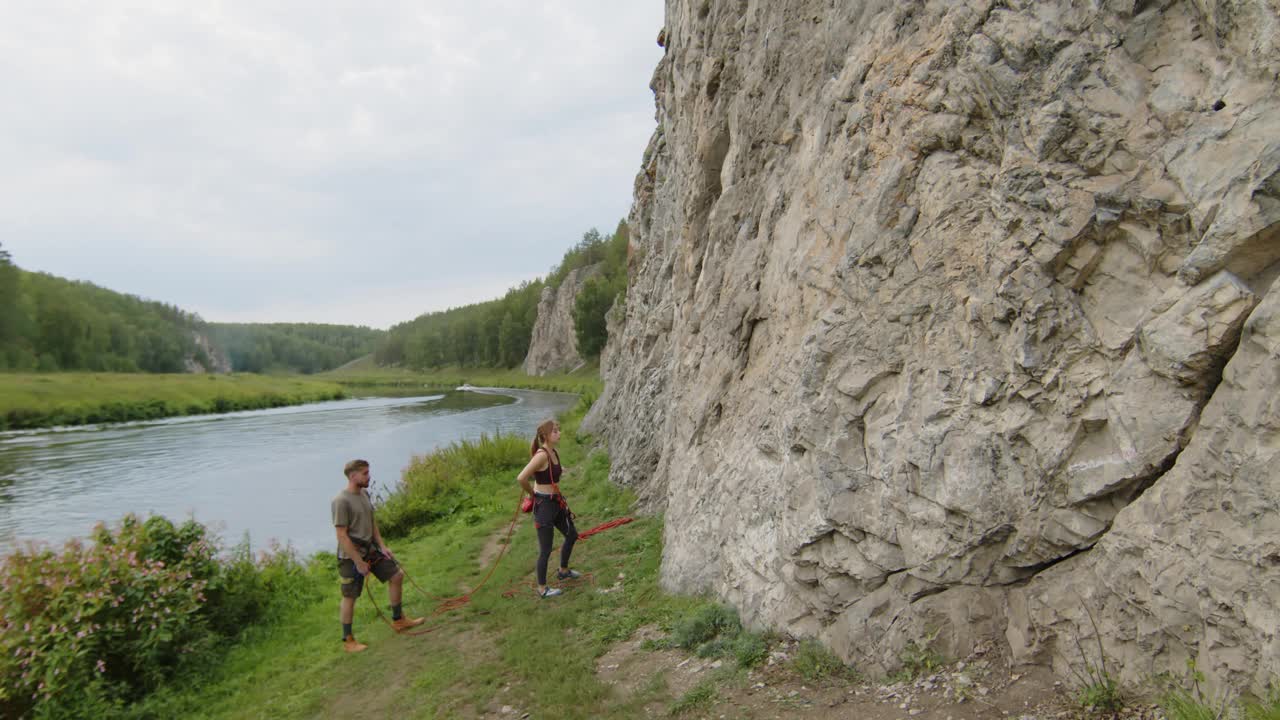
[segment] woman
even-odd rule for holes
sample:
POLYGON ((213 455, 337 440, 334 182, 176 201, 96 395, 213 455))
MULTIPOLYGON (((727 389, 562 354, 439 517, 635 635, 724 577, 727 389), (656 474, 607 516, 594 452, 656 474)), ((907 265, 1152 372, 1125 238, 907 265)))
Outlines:
POLYGON ((532 498, 534 520, 540 549, 536 570, 539 596, 545 598, 562 594, 562 589, 548 587, 546 583, 547 570, 553 542, 553 528, 559 530, 564 537, 557 576, 561 580, 577 578, 581 575, 568 567, 571 553, 578 536, 573 520, 573 516, 559 490, 558 483, 563 471, 557 449, 561 431, 556 420, 548 419, 538 426, 531 447, 531 460, 516 478, 524 492, 532 498), (531 487, 530 476, 535 479, 531 487))

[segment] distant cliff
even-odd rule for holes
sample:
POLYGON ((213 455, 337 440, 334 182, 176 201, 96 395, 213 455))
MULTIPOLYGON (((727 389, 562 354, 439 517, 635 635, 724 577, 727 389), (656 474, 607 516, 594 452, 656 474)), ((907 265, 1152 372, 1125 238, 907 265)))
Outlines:
POLYGON ((184 368, 187 373, 229 373, 233 370, 231 362, 226 351, 215 344, 213 340, 205 333, 197 331, 192 331, 192 338, 195 348, 193 352, 184 358, 184 368))
POLYGON ((587 267, 574 269, 568 273, 557 288, 544 287, 537 309, 537 318, 533 327, 529 348, 523 367, 526 374, 538 376, 556 372, 567 372, 582 366, 585 361, 580 355, 572 312, 576 298, 586 282, 600 272, 602 264, 598 263, 587 267))
POLYGON ((1212 684, 1259 691, 1280 673, 1280 61, 1280 14, 1275 0, 961 2, 668 0, 664 58, 653 76, 659 123, 637 180, 630 226, 637 267, 601 363, 607 387, 586 422, 607 436, 615 477, 666 516, 662 576, 667 588, 717 593, 755 623, 821 639, 866 670, 893 668, 906 644, 937 631, 937 649, 956 656, 993 637, 1020 660, 1080 666, 1079 647, 1095 648, 1093 619, 1113 668, 1133 682, 1195 662, 1212 684))

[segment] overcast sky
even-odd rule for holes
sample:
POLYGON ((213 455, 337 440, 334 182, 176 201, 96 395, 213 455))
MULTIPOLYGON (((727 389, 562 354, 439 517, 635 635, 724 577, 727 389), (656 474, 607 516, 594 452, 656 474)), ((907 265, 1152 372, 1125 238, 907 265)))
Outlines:
POLYGON ((609 233, 630 208, 632 184, 655 120, 650 78, 662 51, 654 42, 662 23, 662 0, 402 1, 203 0, 199 2, 22 0, 0 4, 0 240, 18 265, 178 305, 213 321, 310 321, 389 326, 429 311, 495 298, 521 281, 544 275, 590 227, 609 233))

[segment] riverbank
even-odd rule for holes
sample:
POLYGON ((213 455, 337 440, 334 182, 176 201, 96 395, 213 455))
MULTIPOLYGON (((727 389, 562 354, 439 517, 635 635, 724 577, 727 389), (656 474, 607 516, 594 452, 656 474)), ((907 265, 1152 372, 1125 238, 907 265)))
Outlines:
POLYGON ((338 370, 315 375, 192 374, 98 373, 0 373, 0 431, 159 419, 168 417, 272 408, 393 391, 444 391, 466 385, 575 393, 592 402, 602 389, 597 365, 588 366, 572 373, 530 377, 518 368, 504 369, 450 367, 422 372, 373 366, 370 361, 355 361, 338 370))
MULTIPOLYGON (((278 554, 256 574, 231 580, 224 590, 253 580, 253 592, 288 593, 278 611, 248 623, 227 649, 177 658, 177 669, 126 702, 102 695, 91 716, 107 718, 302 718, 353 715, 425 718, 531 717, 580 718, 703 717, 819 719, 836 716, 886 720, 973 720, 996 717, 1065 718, 1099 716, 1081 707, 1081 688, 1040 668, 1013 668, 995 647, 980 647, 967 658, 944 658, 926 642, 904 651, 902 671, 889 678, 869 680, 819 646, 745 628, 733 611, 704 597, 671 596, 660 589, 659 578, 664 530, 661 516, 640 516, 579 541, 570 563, 584 577, 561 583, 564 595, 542 600, 533 593, 533 564, 538 545, 528 516, 514 513, 518 495, 512 476, 528 456, 522 438, 503 437, 459 444, 419 460, 405 474, 441 510, 420 523, 403 523, 388 541, 413 582, 406 585, 405 611, 428 618, 419 635, 396 635, 378 619, 367 595, 356 604, 355 633, 370 648, 354 656, 342 652, 335 610, 338 596, 333 554, 323 551, 300 565, 278 554), (445 476, 432 471, 441 462, 461 472, 445 476)), ((586 403, 563 416, 562 458, 567 470, 563 485, 581 532, 633 515, 635 496, 609 483, 609 458, 577 431, 586 403)), ((82 673, 102 673, 92 657, 55 652, 80 641, 71 627, 92 627, 113 605, 85 602, 86 616, 49 631, 50 643, 40 655, 78 663, 82 673)), ((1125 698, 1128 704, 1111 717, 1188 719, 1214 716, 1180 713, 1125 698)), ((72 700, 85 696, 85 687, 110 690, 96 681, 89 685, 60 685, 72 700)), ((1246 717, 1276 718, 1278 698, 1246 717)), ((19 674, 28 667, 9 651, 0 658, 19 674)), ((148 609, 167 618, 167 594, 148 609)), ((372 583, 372 597, 385 604, 385 587, 372 583)), ((49 627, 44 617, 30 626, 49 627)))
POLYGON ((166 417, 270 408, 344 398, 350 393, 343 385, 333 381, 299 376, 267 376, 247 374, 212 375, 208 374, 76 373, 0 373, 0 430, 29 429, 69 425, 148 420, 166 417))
POLYGON ((346 365, 338 369, 314 376, 338 383, 349 388, 373 387, 451 389, 466 385, 478 387, 493 387, 575 393, 591 400, 598 396, 603 387, 597 364, 591 364, 570 373, 550 374, 543 376, 529 376, 520 368, 505 369, 450 367, 419 371, 400 368, 381 368, 373 365, 371 359, 367 358, 346 365))

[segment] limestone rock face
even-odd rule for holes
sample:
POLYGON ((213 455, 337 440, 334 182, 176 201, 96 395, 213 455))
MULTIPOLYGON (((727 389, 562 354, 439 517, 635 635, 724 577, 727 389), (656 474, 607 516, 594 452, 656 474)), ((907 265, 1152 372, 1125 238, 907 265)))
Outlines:
POLYGON ((586 423, 609 441, 615 477, 666 517, 662 579, 670 590, 713 592, 738 607, 747 621, 819 638, 867 671, 892 669, 906 644, 934 632, 943 653, 963 654, 982 636, 1002 637, 1025 660, 1071 657, 1073 634, 1091 635, 1089 612, 1130 679, 1198 661, 1213 682, 1260 690, 1280 669, 1277 392, 1280 249, 1280 9, 1278 0, 957 2, 667 0, 664 56, 653 77, 659 122, 637 179, 631 218, 634 263, 623 317, 616 318, 601 364, 607 385, 586 423))
POLYGON ((570 271, 565 277, 558 288, 544 287, 539 303, 528 352, 523 367, 527 375, 541 376, 553 372, 571 371, 581 366, 585 361, 579 354, 572 312, 576 298, 584 283, 600 271, 599 264, 570 271))
POLYGON ((183 363, 185 371, 189 373, 211 373, 224 374, 232 372, 232 366, 229 358, 223 350, 214 344, 212 340, 205 333, 192 331, 192 338, 198 351, 203 352, 209 364, 209 368, 196 359, 194 355, 184 358, 183 363))

